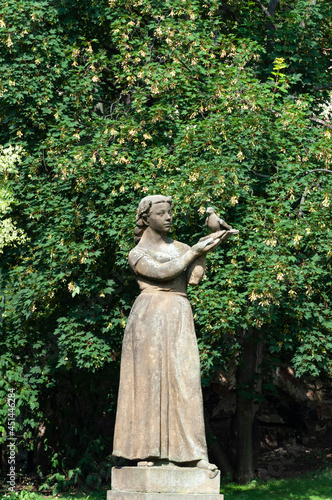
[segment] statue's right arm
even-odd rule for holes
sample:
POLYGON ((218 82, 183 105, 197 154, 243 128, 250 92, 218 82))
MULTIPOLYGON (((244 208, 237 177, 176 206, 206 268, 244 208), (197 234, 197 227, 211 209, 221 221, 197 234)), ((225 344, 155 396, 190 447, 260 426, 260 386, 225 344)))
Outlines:
POLYGON ((155 260, 146 250, 134 248, 129 255, 129 262, 135 273, 150 279, 168 280, 174 278, 187 269, 187 268, 197 257, 197 250, 190 248, 181 256, 167 262, 161 263, 155 260))

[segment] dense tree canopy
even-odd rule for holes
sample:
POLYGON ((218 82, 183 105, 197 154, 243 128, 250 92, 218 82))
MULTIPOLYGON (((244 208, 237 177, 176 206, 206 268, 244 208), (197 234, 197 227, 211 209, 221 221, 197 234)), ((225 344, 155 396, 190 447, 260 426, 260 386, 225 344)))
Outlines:
MULTIPOLYGON (((195 313, 204 382, 208 383, 215 367, 223 367, 241 351, 242 332, 252 332, 265 342, 266 366, 283 361, 291 362, 297 374, 331 375, 332 320, 331 315, 331 124, 321 114, 330 86, 331 5, 329 1, 267 2, 160 0, 80 0, 42 1, 4 0, 0 15, 1 125, 0 142, 3 146, 16 145, 25 150, 18 168, 5 177, 15 201, 10 214, 13 223, 28 236, 20 246, 7 246, 2 268, 6 300, 0 349, 1 382, 0 396, 3 401, 9 385, 16 387, 25 442, 43 421, 54 450, 65 446, 50 436, 62 422, 53 400, 64 407, 76 397, 91 397, 98 415, 113 411, 122 333, 137 288, 127 266, 127 256, 132 244, 136 205, 145 194, 163 193, 173 196, 176 239, 193 243, 204 234, 205 209, 210 204, 240 232, 211 255, 205 281, 190 294, 195 313)), ((99 440, 97 431, 92 435, 87 425, 79 445, 84 452, 86 435, 99 440)), ((74 435, 76 422, 71 422, 68 433, 74 435)))

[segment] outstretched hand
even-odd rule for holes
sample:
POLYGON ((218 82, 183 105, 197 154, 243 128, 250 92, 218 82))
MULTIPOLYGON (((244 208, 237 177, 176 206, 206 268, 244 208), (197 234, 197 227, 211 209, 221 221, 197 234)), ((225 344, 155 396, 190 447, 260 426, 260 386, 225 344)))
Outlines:
POLYGON ((199 242, 195 244, 192 248, 198 255, 202 255, 207 253, 209 251, 213 250, 217 247, 220 242, 228 238, 230 232, 225 230, 221 230, 223 231, 218 231, 211 234, 200 239, 199 242))

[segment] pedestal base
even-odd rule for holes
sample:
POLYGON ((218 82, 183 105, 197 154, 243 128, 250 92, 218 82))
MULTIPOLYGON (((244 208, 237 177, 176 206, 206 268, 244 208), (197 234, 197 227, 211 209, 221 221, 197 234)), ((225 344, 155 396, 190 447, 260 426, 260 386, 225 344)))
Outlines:
POLYGON ((211 472, 203 469, 187 467, 172 467, 156 466, 154 467, 113 467, 112 472, 112 490, 107 492, 107 500, 223 500, 224 496, 219 494, 220 488, 220 472, 213 478, 211 472))
POLYGON ((127 492, 119 492, 111 490, 107 492, 107 500, 224 500, 224 496, 221 494, 197 494, 175 493, 149 493, 127 492))

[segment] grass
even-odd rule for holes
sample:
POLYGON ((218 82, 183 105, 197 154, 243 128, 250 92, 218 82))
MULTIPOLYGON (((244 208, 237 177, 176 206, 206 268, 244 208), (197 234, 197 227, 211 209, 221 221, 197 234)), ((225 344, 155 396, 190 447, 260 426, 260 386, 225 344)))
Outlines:
POLYGON ((0 493, 0 499, 3 500, 106 500, 106 490, 104 491, 86 493, 78 491, 72 493, 68 493, 56 494, 55 496, 32 492, 32 491, 26 489, 19 492, 14 493, 9 496, 0 493))
POLYGON ((226 500, 303 500, 332 500, 332 470, 328 469, 324 471, 315 471, 297 478, 268 481, 253 481, 247 485, 230 484, 222 486, 222 491, 226 500))
MULTIPOLYGON (((247 485, 229 484, 221 485, 225 500, 332 500, 332 470, 328 469, 324 471, 315 471, 297 478, 268 481, 256 480, 247 485)), ((93 492, 88 493, 80 492, 59 494, 54 497, 32 492, 26 489, 8 496, 0 494, 0 499, 7 500, 102 500, 106 500, 106 491, 93 492)))

